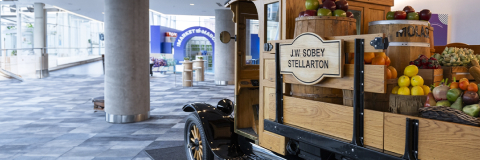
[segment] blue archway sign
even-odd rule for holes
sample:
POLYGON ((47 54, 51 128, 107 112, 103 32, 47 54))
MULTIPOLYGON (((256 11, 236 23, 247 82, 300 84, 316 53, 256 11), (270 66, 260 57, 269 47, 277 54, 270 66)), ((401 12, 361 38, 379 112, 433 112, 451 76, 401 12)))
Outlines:
POLYGON ((175 54, 174 55, 174 59, 178 61, 183 61, 184 55, 185 46, 190 39, 196 36, 201 36, 207 38, 207 40, 211 43, 212 47, 212 62, 214 62, 215 37, 215 33, 213 32, 209 29, 204 27, 196 26, 195 27, 191 27, 186 29, 180 33, 178 33, 178 36, 175 41, 173 45, 174 45, 174 50, 175 54))

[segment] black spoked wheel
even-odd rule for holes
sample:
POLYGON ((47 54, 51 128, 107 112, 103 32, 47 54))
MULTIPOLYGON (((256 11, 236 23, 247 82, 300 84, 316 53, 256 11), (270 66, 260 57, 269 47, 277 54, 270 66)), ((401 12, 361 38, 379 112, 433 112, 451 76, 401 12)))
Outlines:
POLYGON ((201 123, 196 116, 194 112, 187 117, 187 119, 185 125, 185 131, 184 129, 185 134, 184 143, 185 141, 185 146, 187 157, 188 160, 213 160, 213 154, 208 146, 206 139, 205 133, 201 124, 201 123))

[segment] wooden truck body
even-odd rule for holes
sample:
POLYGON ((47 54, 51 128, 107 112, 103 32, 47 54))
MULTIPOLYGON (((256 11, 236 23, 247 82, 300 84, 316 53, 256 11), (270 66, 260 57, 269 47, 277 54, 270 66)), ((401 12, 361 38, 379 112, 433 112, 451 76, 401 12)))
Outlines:
POLYGON ((477 151, 480 147, 480 128, 459 124, 366 109, 363 102, 364 93, 386 94, 388 85, 386 66, 380 65, 363 65, 363 52, 383 52, 387 47, 384 33, 368 34, 368 22, 376 20, 382 20, 393 5, 393 0, 349 0, 350 9, 358 11, 360 19, 355 20, 357 35, 338 36, 334 35, 318 35, 314 33, 297 33, 295 19, 300 11, 304 10, 304 0, 231 0, 224 5, 234 12, 233 20, 236 24, 235 61, 235 103, 224 99, 216 106, 203 103, 187 104, 182 110, 192 113, 199 123, 191 129, 188 119, 185 130, 185 146, 188 159, 212 159, 211 154, 223 159, 253 159, 257 158, 270 159, 377 159, 381 160, 392 159, 398 160, 405 159, 477 159, 477 151), (260 55, 260 65, 246 64, 246 26, 251 18, 259 21, 260 55), (328 93, 328 88, 353 91, 353 107, 339 104, 328 96, 337 93, 328 93), (305 95, 317 96, 292 96, 292 86, 300 87, 305 95), (355 64, 346 64, 350 52, 355 54, 355 64), (305 49, 306 55, 299 56, 295 53, 295 49, 305 49), (321 60, 329 60, 328 68, 321 60), (197 153, 199 148, 203 149, 203 153, 197 153), (327 56, 321 55, 324 51, 327 56))

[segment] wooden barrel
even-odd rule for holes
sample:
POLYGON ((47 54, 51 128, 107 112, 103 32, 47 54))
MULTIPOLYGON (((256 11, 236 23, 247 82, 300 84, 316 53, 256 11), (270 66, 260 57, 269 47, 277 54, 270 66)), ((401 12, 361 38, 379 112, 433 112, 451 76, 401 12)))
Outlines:
POLYGON ((424 105, 426 101, 427 96, 414 96, 408 95, 410 96, 402 95, 397 95, 391 94, 390 97, 390 109, 392 113, 403 114, 401 115, 419 116, 419 109, 424 107, 424 105))
MULTIPOLYGON (((302 17, 296 18, 295 27, 295 31, 294 36, 296 37, 301 34, 307 32, 314 33, 322 37, 339 36, 352 35, 356 35, 357 32, 356 27, 356 19, 344 17, 324 16, 308 16, 306 17, 302 17)), ((335 89, 315 86, 311 86, 298 84, 292 84, 291 86, 292 96, 294 97, 324 102, 336 104, 343 104, 343 94, 341 89, 335 89)))
POLYGON ((336 36, 355 35, 357 34, 356 23, 356 19, 344 17, 326 16, 309 16, 305 17, 299 17, 295 19, 295 27, 294 38, 301 34, 307 32, 311 32, 316 34, 322 37, 336 36))
MULTIPOLYGON (((390 111, 389 106, 390 94, 391 94, 394 87, 398 85, 397 81, 399 80, 397 79, 391 79, 387 80, 387 89, 385 94, 364 92, 364 108, 366 109, 385 112, 389 112, 390 111)), ((352 90, 343 90, 343 104, 346 106, 352 106, 353 108, 353 102, 354 94, 352 90)))
POLYGON ((395 67, 398 72, 398 75, 404 75, 404 68, 409 65, 409 62, 415 60, 421 55, 430 56, 430 28, 427 21, 411 20, 383 20, 381 21, 377 21, 369 22, 369 34, 378 33, 384 33, 390 43, 388 48, 386 51, 387 56, 391 59, 391 66, 395 67))

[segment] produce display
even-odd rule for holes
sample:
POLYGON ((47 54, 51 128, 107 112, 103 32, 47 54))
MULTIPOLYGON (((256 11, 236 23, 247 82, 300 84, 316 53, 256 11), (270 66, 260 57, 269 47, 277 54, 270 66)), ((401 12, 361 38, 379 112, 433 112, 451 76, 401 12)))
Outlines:
POLYGON ((414 8, 410 6, 406 6, 402 11, 391 11, 387 13, 386 18, 388 20, 420 20, 429 21, 431 17, 431 11, 427 9, 425 9, 419 12, 415 12, 415 10, 414 8))
POLYGON ((477 62, 480 58, 480 55, 474 55, 474 51, 472 49, 462 48, 450 47, 446 47, 444 51, 440 54, 439 53, 435 53, 432 57, 438 60, 442 66, 467 66, 471 64, 471 60, 477 60, 477 62))
MULTIPOLYGON (((377 53, 371 52, 365 52, 364 55, 364 64, 379 65, 386 65, 387 67, 387 79, 396 79, 397 77, 397 70, 392 66, 390 66, 391 62, 390 58, 383 52, 375 52, 377 53)), ((354 53, 350 53, 349 56, 349 64, 354 64, 354 53)))
POLYGON ((431 88, 426 85, 424 85, 424 81, 422 77, 418 75, 417 75, 419 71, 417 66, 413 65, 410 65, 406 67, 404 71, 404 75, 398 78, 398 86, 394 87, 391 94, 419 96, 426 95, 430 94, 430 89, 431 88))
POLYGON ((433 56, 429 58, 424 55, 420 55, 416 60, 410 62, 410 65, 414 65, 418 67, 420 69, 440 69, 441 67, 440 63, 438 62, 436 58, 433 57, 433 56))
POLYGON ((305 4, 306 10, 299 13, 299 17, 312 16, 330 16, 343 17, 347 17, 354 18, 354 16, 352 12, 348 11, 349 6, 347 1, 345 0, 337 0, 339 1, 333 0, 322 0, 322 4, 320 4, 318 0, 306 0, 305 4))
POLYGON ((462 111, 468 115, 474 117, 478 117, 480 112, 479 95, 478 91, 479 91, 478 85, 474 83, 470 83, 468 79, 462 78, 459 82, 455 82, 455 79, 451 84, 447 84, 448 79, 444 80, 441 84, 433 89, 432 93, 428 95, 427 100, 424 107, 439 106, 448 107, 462 111))

